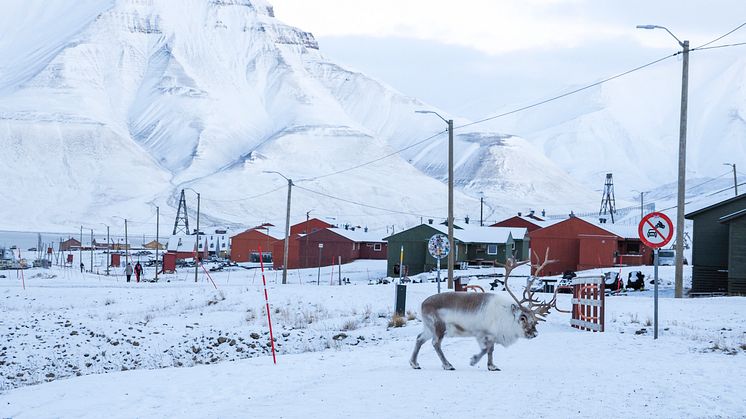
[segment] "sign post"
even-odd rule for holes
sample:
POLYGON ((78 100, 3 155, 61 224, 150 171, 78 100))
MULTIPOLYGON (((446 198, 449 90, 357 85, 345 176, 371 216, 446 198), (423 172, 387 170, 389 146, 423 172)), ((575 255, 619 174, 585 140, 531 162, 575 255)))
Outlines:
POLYGON ((440 293, 440 259, 447 257, 450 251, 450 244, 446 235, 440 234, 435 234, 428 240, 428 250, 431 256, 436 259, 437 269, 437 274, 436 278, 437 286, 437 292, 440 293))
POLYGON ((659 254, 659 249, 669 243, 673 236, 674 230, 673 224, 669 217, 660 212, 652 212, 643 217, 638 226, 638 233, 639 237, 644 244, 654 249, 654 339, 658 339, 658 288, 659 280, 658 276, 659 254))

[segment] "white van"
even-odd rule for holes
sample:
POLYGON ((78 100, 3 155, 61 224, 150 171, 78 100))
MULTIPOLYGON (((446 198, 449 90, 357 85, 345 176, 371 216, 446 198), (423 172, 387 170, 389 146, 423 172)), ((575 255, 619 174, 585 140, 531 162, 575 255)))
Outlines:
POLYGON ((673 266, 675 263, 675 249, 660 249, 658 252, 658 261, 660 266, 666 266, 664 265, 673 266))

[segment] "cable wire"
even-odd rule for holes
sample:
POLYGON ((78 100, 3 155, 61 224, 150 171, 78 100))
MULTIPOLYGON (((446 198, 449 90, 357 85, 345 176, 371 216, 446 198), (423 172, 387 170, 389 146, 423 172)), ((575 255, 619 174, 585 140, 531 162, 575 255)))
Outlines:
POLYGON ((398 154, 409 149, 421 144, 448 131, 446 129, 430 136, 422 140, 416 142, 408 146, 378 158, 361 164, 337 171, 314 177, 297 180, 296 182, 311 181, 320 179, 354 170, 361 167, 380 161, 398 154))
POLYGON ((699 47, 695 49, 689 50, 691 51, 702 50, 706 50, 722 48, 729 47, 746 45, 746 42, 742 42, 738 43, 728 44, 719 45, 708 47, 699 47))
POLYGON ((694 49, 701 49, 701 48, 711 44, 729 35, 738 30, 744 26, 746 26, 746 21, 735 28, 721 36, 701 45, 694 49))
POLYGON ((316 191, 300 186, 296 185, 296 188, 304 190, 308 192, 344 202, 368 208, 399 214, 430 218, 443 218, 435 216, 413 213, 395 210, 362 203, 338 197, 327 194, 322 192, 316 191))
POLYGON ((542 105, 588 89, 627 75, 658 63, 682 53, 678 50, 676 53, 668 55, 653 61, 615 75, 570 91, 541 101, 503 113, 466 124, 454 128, 462 128, 474 125, 502 117, 516 113, 542 105))

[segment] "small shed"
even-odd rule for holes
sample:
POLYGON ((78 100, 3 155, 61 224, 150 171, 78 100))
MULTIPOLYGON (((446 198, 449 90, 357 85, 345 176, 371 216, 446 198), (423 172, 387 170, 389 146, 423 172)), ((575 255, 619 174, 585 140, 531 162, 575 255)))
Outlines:
POLYGON ((705 207, 686 214, 687 219, 693 220, 692 269, 692 293, 727 293, 731 295, 746 295, 746 252, 744 248, 746 241, 746 194, 742 194, 735 197, 717 202, 705 207))

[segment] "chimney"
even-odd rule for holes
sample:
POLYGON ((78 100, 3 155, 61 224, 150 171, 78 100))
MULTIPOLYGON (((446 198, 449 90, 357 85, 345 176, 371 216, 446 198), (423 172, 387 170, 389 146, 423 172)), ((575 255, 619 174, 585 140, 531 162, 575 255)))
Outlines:
POLYGON ((541 213, 543 218, 544 217, 546 216, 546 211, 543 209, 541 213))
POLYGON ((519 212, 517 214, 519 217, 523 215, 521 214, 523 213, 519 212))
POLYGON ((367 225, 364 229, 364 233, 365 231, 367 234, 368 230, 368 228, 367 225))
POLYGON ((467 215, 465 218, 465 223, 468 224, 469 224, 469 218, 467 215))
POLYGON ((570 218, 574 218, 575 216, 574 211, 573 213, 572 209, 569 215, 570 218))
POLYGON ((530 216, 534 216, 535 211, 534 210, 530 210, 530 216))
POLYGON ((432 225, 434 220, 431 218, 428 219, 428 224, 432 225))

